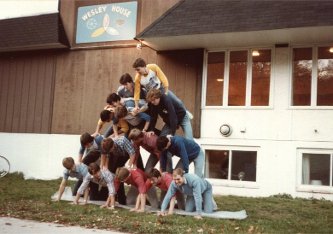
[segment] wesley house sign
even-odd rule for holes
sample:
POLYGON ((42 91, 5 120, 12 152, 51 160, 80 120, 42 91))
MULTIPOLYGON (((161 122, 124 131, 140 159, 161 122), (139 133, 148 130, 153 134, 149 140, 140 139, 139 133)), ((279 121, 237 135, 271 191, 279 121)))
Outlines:
POLYGON ((127 40, 131 40, 135 37, 136 33, 137 7, 137 1, 133 2, 127 2, 108 4, 88 6, 78 8, 77 23, 76 43, 82 43, 103 42, 108 41, 127 40))

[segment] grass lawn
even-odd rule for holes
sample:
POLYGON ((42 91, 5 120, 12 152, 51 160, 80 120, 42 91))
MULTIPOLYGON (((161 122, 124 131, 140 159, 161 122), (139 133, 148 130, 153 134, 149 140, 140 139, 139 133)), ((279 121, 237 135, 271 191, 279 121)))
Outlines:
POLYGON ((43 181, 41 180, 24 180, 22 175, 18 174, 10 174, 0 179, 0 216, 5 216, 71 225, 78 225, 91 228, 108 229, 132 233, 333 233, 333 203, 329 201, 319 200, 291 199, 288 195, 281 195, 265 198, 251 198, 231 196, 216 196, 216 201, 220 210, 233 211, 245 209, 249 217, 244 220, 229 220, 205 218, 202 220, 197 220, 192 217, 187 217, 175 215, 166 217, 157 217, 156 215, 147 213, 142 214, 132 213, 127 210, 117 208, 115 211, 100 209, 97 205, 75 206, 71 205, 67 202, 52 202, 49 197, 58 190, 60 180, 43 181))

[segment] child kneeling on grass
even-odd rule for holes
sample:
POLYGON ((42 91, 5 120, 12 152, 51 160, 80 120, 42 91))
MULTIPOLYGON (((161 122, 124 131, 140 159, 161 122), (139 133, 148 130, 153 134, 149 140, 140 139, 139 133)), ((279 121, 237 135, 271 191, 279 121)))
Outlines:
POLYGON ((88 203, 87 202, 87 195, 88 185, 91 183, 95 183, 99 185, 99 188, 107 186, 109 195, 104 205, 101 206, 101 208, 105 208, 114 209, 115 203, 115 196, 116 192, 114 184, 114 179, 115 177, 113 173, 112 173, 107 169, 105 169, 101 170, 98 164, 94 163, 90 163, 88 169, 89 174, 87 174, 84 178, 83 182, 78 190, 77 194, 74 201, 74 204, 79 204, 79 200, 81 195, 85 192, 85 199, 84 204, 88 203))

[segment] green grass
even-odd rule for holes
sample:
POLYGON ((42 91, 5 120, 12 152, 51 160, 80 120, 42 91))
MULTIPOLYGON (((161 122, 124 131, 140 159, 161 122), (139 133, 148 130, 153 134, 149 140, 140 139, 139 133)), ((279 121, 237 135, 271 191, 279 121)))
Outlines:
POLYGON ((0 179, 0 216, 7 216, 25 219, 39 220, 45 222, 53 222, 68 225, 79 225, 83 227, 91 228, 108 229, 132 233, 333 233, 333 203, 325 200, 318 200, 294 199, 287 195, 279 195, 266 198, 253 198, 230 196, 216 196, 216 201, 220 210, 235 211, 245 209, 249 217, 244 220, 228 220, 204 218, 203 220, 196 220, 192 217, 187 217, 176 215, 165 217, 157 217, 156 215, 147 213, 142 214, 132 213, 127 210, 121 209, 117 209, 114 211, 102 209, 95 205, 79 206, 75 206, 71 205, 67 202, 52 202, 49 197, 56 192, 61 180, 41 181, 43 180, 24 180, 22 174, 11 174, 0 179))

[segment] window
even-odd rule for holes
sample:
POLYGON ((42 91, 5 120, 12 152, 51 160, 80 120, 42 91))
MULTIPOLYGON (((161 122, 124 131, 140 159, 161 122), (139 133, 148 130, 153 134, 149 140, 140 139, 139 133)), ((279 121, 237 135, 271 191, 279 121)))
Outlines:
POLYGON ((207 74, 207 89, 210 92, 206 92, 206 105, 213 106, 217 106, 222 105, 223 97, 224 72, 225 57, 225 53, 223 52, 218 52, 214 53, 210 53, 210 55, 208 59, 207 74))
POLYGON ((317 185, 332 186, 332 153, 302 153, 302 177, 301 184, 306 185, 317 185))
POLYGON ((247 181, 256 181, 256 173, 257 155, 257 151, 227 150, 206 150, 206 166, 205 177, 209 178, 220 179, 232 180, 247 181))
POLYGON ((293 48, 293 56, 292 89, 292 106, 333 106, 333 48, 327 47, 314 47, 312 48, 293 48))
POLYGON ((206 98, 206 106, 269 106, 270 87, 271 67, 271 49, 262 49, 260 50, 245 50, 235 51, 213 52, 208 52, 207 67, 206 98))

